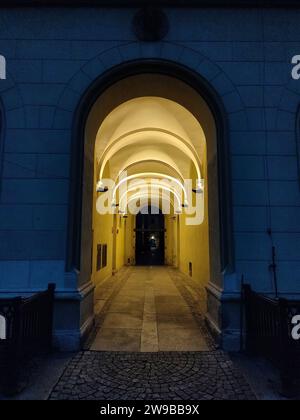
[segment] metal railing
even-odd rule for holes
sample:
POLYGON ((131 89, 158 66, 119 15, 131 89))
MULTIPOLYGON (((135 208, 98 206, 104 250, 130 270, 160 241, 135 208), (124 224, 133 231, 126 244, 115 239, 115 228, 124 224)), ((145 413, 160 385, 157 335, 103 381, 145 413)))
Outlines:
POLYGON ((282 393, 287 396, 291 396, 297 391, 297 383, 300 378, 300 340, 294 340, 292 336, 292 331, 293 327, 292 320, 295 315, 300 314, 300 301, 289 301, 285 299, 273 299, 253 291, 249 285, 244 285, 243 290, 243 296, 244 300, 246 321, 245 346, 247 352, 252 355, 265 357, 279 368, 281 376, 282 393))
POLYGON ((53 313, 55 288, 55 284, 49 284, 47 291, 36 294, 28 298, 23 298, 19 297, 10 299, 0 299, 0 314, 5 321, 5 331, 4 338, 0 340, 0 389, 5 395, 15 394, 18 390, 18 381, 22 362, 27 358, 35 355, 42 351, 47 351, 51 349, 52 345, 53 313))

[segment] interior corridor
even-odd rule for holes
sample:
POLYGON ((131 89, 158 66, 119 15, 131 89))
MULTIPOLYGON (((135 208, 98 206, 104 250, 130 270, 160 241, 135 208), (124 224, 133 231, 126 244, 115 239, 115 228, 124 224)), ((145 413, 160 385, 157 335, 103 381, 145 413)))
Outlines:
POLYGON ((96 301, 97 325, 96 334, 90 343, 89 350, 100 351, 154 352, 171 351, 205 351, 209 350, 207 342, 199 324, 199 317, 201 317, 201 303, 205 302, 204 290, 193 290, 193 285, 188 285, 188 278, 174 269, 166 267, 130 267, 123 270, 116 276, 111 277, 97 288, 96 295, 96 301), (197 302, 197 309, 191 307, 192 301, 197 302), (184 290, 188 292, 191 301, 189 302, 185 295, 184 290))

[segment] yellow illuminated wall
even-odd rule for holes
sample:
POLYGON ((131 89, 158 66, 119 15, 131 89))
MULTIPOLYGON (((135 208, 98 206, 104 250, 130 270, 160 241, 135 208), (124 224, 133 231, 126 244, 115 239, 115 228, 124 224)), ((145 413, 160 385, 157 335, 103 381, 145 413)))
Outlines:
MULTIPOLYGON (((206 166, 206 156, 203 156, 203 177, 205 181, 204 196, 204 221, 201 225, 191 226, 187 226, 185 222, 187 216, 183 214, 180 218, 180 245, 179 268, 183 273, 190 275, 190 270, 189 263, 192 263, 192 277, 204 287, 207 285, 210 279, 209 241, 209 228, 208 205, 207 173, 206 166)), ((195 175, 192 170, 191 174, 193 178, 195 175)))

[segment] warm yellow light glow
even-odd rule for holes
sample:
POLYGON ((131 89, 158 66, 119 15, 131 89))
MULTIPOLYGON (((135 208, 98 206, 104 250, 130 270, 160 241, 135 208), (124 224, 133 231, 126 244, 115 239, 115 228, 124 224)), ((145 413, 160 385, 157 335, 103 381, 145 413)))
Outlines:
POLYGON ((145 173, 140 173, 133 175, 131 175, 121 179, 116 185, 113 192, 112 199, 114 202, 116 198, 116 194, 118 190, 121 186, 122 185, 127 182, 134 179, 142 178, 147 179, 145 178, 156 179, 167 179, 176 184, 183 192, 185 201, 187 201, 187 194, 184 185, 177 179, 171 176, 160 173, 156 173, 149 172, 145 173))
MULTIPOLYGON (((101 157, 100 162, 101 162, 99 178, 102 179, 106 164, 118 152, 123 149, 133 145, 148 145, 150 144, 156 146, 155 152, 158 157, 162 154, 159 148, 163 144, 172 146, 180 150, 180 152, 188 157, 194 164, 198 179, 201 179, 200 161, 199 160, 196 152, 193 146, 189 144, 186 140, 172 133, 165 130, 160 130, 153 128, 145 128, 145 129, 128 133, 110 144, 101 157)), ((133 155, 131 158, 132 162, 137 162, 141 160, 141 156, 137 157, 133 155)), ((162 162, 170 163, 171 160, 169 155, 168 162, 165 161, 163 156, 161 159, 162 162)), ((147 150, 144 153, 144 160, 147 156, 147 150)), ((175 160, 172 165, 176 165, 175 160)))
MULTIPOLYGON (((124 209, 123 205, 125 204, 125 209, 130 199, 130 197, 127 197, 127 194, 140 188, 143 188, 143 185, 148 188, 153 188, 169 192, 175 196, 177 200, 178 208, 182 207, 181 206, 181 201, 180 197, 177 193, 177 192, 171 189, 170 187, 159 184, 152 184, 152 182, 150 186, 150 184, 144 184, 140 186, 136 186, 128 189, 121 197, 119 201, 119 205, 121 210, 123 210, 124 209), (122 202, 124 202, 125 199, 125 203, 122 202)), ((157 192, 152 190, 149 194, 149 200, 153 197, 157 198, 158 197, 157 192)), ((141 191, 141 195, 145 195, 145 191, 141 191)), ((136 197, 139 194, 135 194, 136 197)))
MULTIPOLYGON (((151 203, 151 198, 148 194, 138 193, 138 194, 131 196, 127 203, 128 207, 129 206, 131 202, 146 199, 144 200, 148 202, 150 201, 151 203)), ((152 197, 157 199, 161 201, 163 203, 169 204, 174 208, 175 208, 175 204, 171 197, 162 195, 153 195, 152 197)), ((180 202, 176 204, 178 204, 178 208, 175 210, 177 214, 182 213, 182 210, 180 202)), ((126 211, 127 210, 124 210, 125 214, 127 214, 126 211)))

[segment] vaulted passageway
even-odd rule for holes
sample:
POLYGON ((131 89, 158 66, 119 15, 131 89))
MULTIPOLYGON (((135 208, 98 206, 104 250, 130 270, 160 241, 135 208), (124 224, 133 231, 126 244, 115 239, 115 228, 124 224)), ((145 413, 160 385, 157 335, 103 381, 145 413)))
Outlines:
MULTIPOLYGON (((220 221, 218 185, 217 130, 215 119, 205 100, 187 84, 175 78, 160 74, 139 74, 120 80, 104 91, 90 109, 85 128, 85 137, 80 256, 80 280, 83 285, 90 279, 98 297, 103 285, 111 278, 117 278, 126 268, 130 271, 126 286, 118 298, 130 311, 137 312, 133 301, 131 308, 128 293, 144 296, 150 284, 157 302, 165 296, 164 309, 166 315, 178 316, 183 305, 191 325, 186 324, 185 333, 191 329, 192 344, 181 328, 182 337, 167 343, 163 341, 159 319, 161 305, 155 306, 153 325, 157 331, 155 349, 175 350, 185 342, 187 349, 201 350, 205 345, 190 316, 190 309, 187 304, 174 306, 175 302, 182 302, 182 297, 169 295, 164 290, 172 282, 167 267, 177 271, 183 275, 182 282, 193 281, 200 286, 195 300, 202 303, 202 315, 207 314, 207 289, 213 284, 221 284, 220 221), (150 271, 138 267, 162 266, 158 280, 153 270, 154 278, 149 277, 150 271)), ((122 323, 122 312, 102 313, 105 318, 98 349, 103 347, 107 339, 112 348, 119 350, 128 345, 139 352, 143 346, 144 303, 140 300, 137 305, 140 309, 135 320, 130 319, 126 333, 121 327, 117 339, 110 327, 113 318, 115 325, 122 323), (132 339, 128 340, 127 333, 131 333, 132 339)), ((219 305, 212 293, 213 305, 219 305)), ((211 320, 214 329, 219 321, 211 320)), ((99 314, 99 297, 95 312, 99 314)), ((171 340, 172 334, 164 335, 171 340)), ((210 313, 215 316, 217 309, 210 313)))

